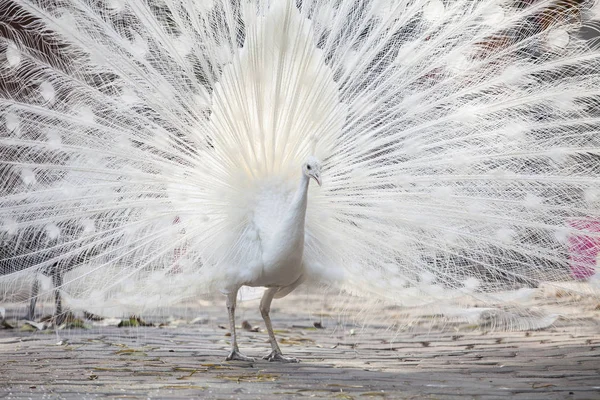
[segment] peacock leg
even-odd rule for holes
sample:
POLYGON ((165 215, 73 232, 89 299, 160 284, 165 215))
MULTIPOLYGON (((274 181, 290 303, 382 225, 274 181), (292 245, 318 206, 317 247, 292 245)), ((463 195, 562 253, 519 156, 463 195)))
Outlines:
POLYGON ((265 323, 269 336, 272 349, 271 353, 262 358, 269 361, 274 361, 295 363, 299 361, 294 358, 283 356, 276 339, 273 330, 269 314, 272 300, 279 288, 269 288, 264 294, 261 300, 260 307, 260 311, 265 323))
POLYGON ((26 320, 34 321, 35 315, 35 311, 39 289, 39 281, 36 276, 32 287, 31 298, 28 312, 26 316, 26 320))
POLYGON ((230 354, 226 357, 226 361, 235 360, 253 362, 255 358, 248 357, 240 353, 238 348, 235 325, 235 313, 237 294, 237 289, 227 295, 226 303, 229 317, 230 328, 232 341, 232 348, 230 354))

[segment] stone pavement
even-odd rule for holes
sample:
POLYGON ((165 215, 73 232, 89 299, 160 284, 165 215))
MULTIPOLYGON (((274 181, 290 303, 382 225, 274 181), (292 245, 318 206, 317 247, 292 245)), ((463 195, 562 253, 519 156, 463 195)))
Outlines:
MULTIPOLYGON (((286 355, 300 358, 300 364, 269 363, 260 359, 270 349, 255 302, 243 303, 239 310, 238 325, 245 321, 246 331, 240 326, 240 347, 244 354, 259 358, 255 363, 225 362, 229 340, 226 314, 222 301, 200 303, 177 320, 166 321, 161 327, 119 328, 115 327, 27 332, 20 329, 0 329, 0 398, 130 398, 273 399, 312 398, 359 399, 600 399, 600 332, 598 327, 599 307, 594 303, 584 305, 588 312, 581 319, 558 322, 555 327, 539 331, 519 332, 489 332, 471 327, 455 327, 442 334, 417 328, 409 330, 392 330, 385 324, 351 328, 350 319, 323 312, 320 296, 294 295, 275 303, 272 317, 282 349, 286 355), (261 325, 259 332, 253 332, 254 325, 261 325)), ((394 308, 371 306, 368 313, 394 319, 394 308)), ((345 306, 348 315, 358 315, 361 305, 358 301, 354 308, 345 306)))

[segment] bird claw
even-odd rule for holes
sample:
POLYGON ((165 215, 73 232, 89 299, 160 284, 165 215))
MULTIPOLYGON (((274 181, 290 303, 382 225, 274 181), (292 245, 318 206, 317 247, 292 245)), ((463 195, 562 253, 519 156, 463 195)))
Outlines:
POLYGON ((262 358, 270 362, 277 362, 292 363, 296 363, 300 362, 295 358, 289 357, 284 357, 281 352, 272 351, 271 353, 264 357, 262 358))
POLYGON ((246 356, 242 354, 238 351, 234 350, 227 356, 226 361, 236 360, 240 361, 253 362, 256 360, 254 358, 246 356))

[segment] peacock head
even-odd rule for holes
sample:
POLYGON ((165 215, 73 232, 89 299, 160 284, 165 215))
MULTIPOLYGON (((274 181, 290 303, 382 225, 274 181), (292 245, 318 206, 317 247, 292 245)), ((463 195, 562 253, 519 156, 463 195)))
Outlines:
POLYGON ((321 180, 321 165, 317 158, 311 155, 304 164, 303 167, 303 172, 307 177, 315 179, 315 180, 320 187, 322 183, 321 180))

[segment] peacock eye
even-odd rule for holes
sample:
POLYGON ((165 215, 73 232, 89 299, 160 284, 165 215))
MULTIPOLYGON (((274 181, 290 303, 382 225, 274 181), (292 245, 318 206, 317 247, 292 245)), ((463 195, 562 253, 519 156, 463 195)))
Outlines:
POLYGON ((311 170, 311 166, 309 165, 307 165, 307 169, 310 170, 311 170))

